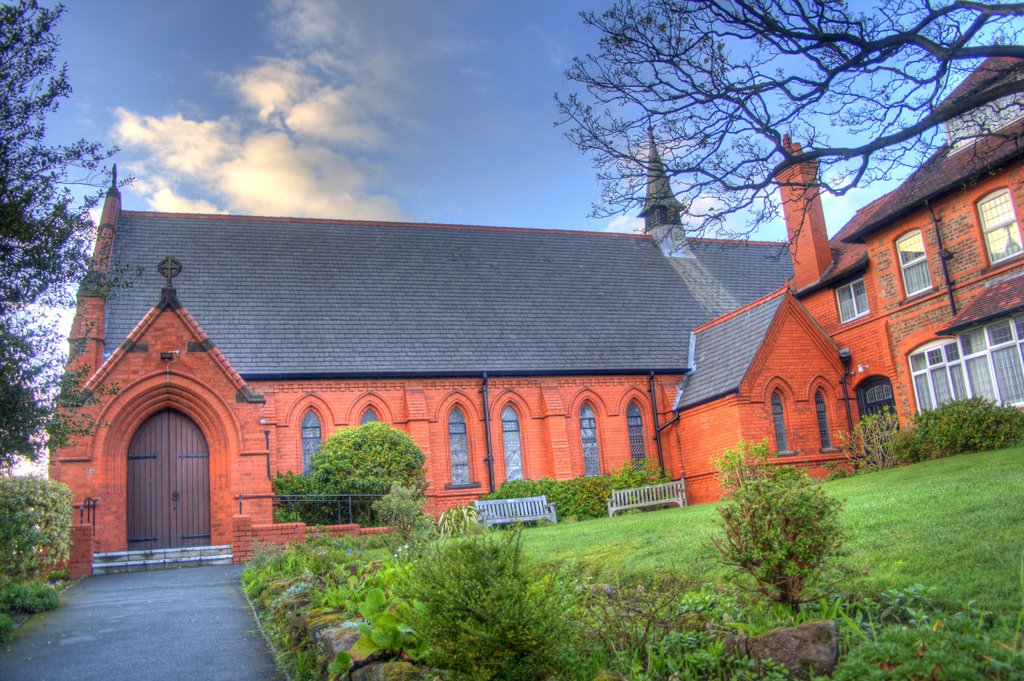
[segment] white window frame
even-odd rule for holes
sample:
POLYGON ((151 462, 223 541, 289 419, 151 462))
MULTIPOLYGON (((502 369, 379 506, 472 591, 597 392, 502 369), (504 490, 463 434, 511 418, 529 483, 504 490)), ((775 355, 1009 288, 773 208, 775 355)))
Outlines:
POLYGON ((983 234, 983 239, 990 263, 994 264, 1022 253, 1022 243, 1020 227, 1017 218, 1012 193, 1006 188, 1002 188, 987 195, 977 202, 976 207, 983 234), (1010 242, 1015 231, 1017 250, 1003 254, 998 257, 992 252, 989 235, 1004 229, 1008 232, 1007 236, 1010 242), (1009 218, 994 224, 986 224, 984 206, 999 200, 1005 196, 1009 206, 1009 218))
POLYGON ((835 290, 840 322, 845 323, 870 314, 870 307, 868 301, 865 280, 862 278, 840 287, 835 290), (843 292, 848 292, 850 297, 849 299, 853 307, 854 313, 851 317, 844 317, 843 310, 843 292), (863 290, 864 309, 861 309, 857 302, 857 296, 854 289, 858 283, 863 290))
POLYGON ((947 339, 926 344, 908 354, 908 365, 911 372, 918 412, 931 409, 946 401, 977 396, 1007 405, 1020 406, 1024 404, 1024 314, 1013 317, 1005 317, 967 330, 954 339, 947 339), (942 352, 941 361, 936 361, 936 356, 929 357, 936 349, 942 352))
POLYGON ((895 245, 904 285, 905 292, 907 297, 929 290, 933 287, 924 239, 921 230, 915 230, 905 234, 895 241, 895 245), (903 257, 903 253, 900 248, 900 244, 916 237, 921 241, 921 255, 911 260, 905 261, 903 257), (922 268, 926 274, 927 284, 921 288, 910 290, 909 279, 906 273, 913 268, 922 268))

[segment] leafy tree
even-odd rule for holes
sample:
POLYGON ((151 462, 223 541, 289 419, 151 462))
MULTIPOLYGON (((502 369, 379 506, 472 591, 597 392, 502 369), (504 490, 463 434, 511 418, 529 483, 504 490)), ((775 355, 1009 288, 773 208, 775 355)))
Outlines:
POLYGON ((83 139, 69 144, 52 144, 46 141, 46 120, 71 93, 66 64, 57 65, 55 57, 59 39, 54 31, 65 7, 41 7, 36 0, 22 0, 0 6, 0 469, 7 469, 20 457, 37 459, 49 429, 52 443, 60 445, 70 434, 77 420, 54 412, 64 379, 61 337, 56 327, 55 310, 70 308, 74 302, 73 286, 88 273, 92 226, 88 211, 99 197, 79 205, 68 185, 88 179, 113 152, 83 139))
POLYGON ((1024 4, 957 0, 875 0, 869 4, 814 0, 624 0, 602 14, 582 13, 583 20, 601 34, 597 52, 575 60, 565 75, 582 89, 557 99, 569 139, 594 158, 605 191, 595 214, 608 215, 635 208, 643 199, 650 137, 656 138, 666 172, 677 180, 678 198, 687 209, 689 226, 694 232, 715 231, 740 237, 779 215, 775 177, 794 160, 785 135, 803 144, 803 158, 818 161, 824 190, 838 194, 874 180, 887 179, 919 164, 944 136, 941 124, 989 102, 1018 110, 1021 105, 1002 99, 1024 91, 1024 67, 1012 59, 1024 57, 1024 46, 1015 43, 1024 27, 1024 4), (986 57, 1005 58, 998 66, 1016 69, 1016 76, 998 79, 980 92, 960 94, 940 106, 958 83, 986 57))

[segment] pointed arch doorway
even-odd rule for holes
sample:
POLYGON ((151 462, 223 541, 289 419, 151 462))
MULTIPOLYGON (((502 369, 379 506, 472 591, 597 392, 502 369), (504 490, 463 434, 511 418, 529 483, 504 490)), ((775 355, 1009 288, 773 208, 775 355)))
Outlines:
POLYGON ((128 550, 136 550, 210 545, 210 511, 209 448, 201 431, 193 421, 178 411, 168 409, 151 416, 136 432, 129 446, 127 460, 127 495, 128 550))

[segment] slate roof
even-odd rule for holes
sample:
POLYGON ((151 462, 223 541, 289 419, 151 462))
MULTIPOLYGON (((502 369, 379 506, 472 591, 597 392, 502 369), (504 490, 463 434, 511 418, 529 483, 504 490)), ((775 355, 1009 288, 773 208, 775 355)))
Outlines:
POLYGON ((947 328, 937 332, 938 335, 951 334, 992 319, 1010 314, 1024 309, 1024 274, 1017 274, 1006 279, 989 283, 983 291, 958 312, 947 328))
POLYGON ((175 283, 180 300, 245 380, 271 377, 493 374, 513 373, 610 373, 681 370, 688 365, 688 334, 697 326, 776 289, 793 272, 788 253, 781 244, 692 241, 695 258, 666 258, 648 237, 580 232, 366 222, 122 212, 118 222, 112 262, 145 268, 135 284, 107 302, 106 347, 115 348, 158 300, 163 280, 153 269, 162 255, 175 255, 184 266, 175 283))
POLYGON ((737 390, 763 342, 784 297, 782 290, 771 296, 710 325, 697 329, 696 334, 693 372, 687 375, 681 399, 677 400, 677 409, 683 409, 707 402, 737 390))

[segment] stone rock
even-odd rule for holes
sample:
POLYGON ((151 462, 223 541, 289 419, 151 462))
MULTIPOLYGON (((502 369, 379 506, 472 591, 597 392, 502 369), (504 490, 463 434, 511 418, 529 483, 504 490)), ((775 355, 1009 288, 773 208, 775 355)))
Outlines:
POLYGON ((389 661, 385 662, 373 662, 352 671, 351 676, 351 681, 419 681, 424 678, 422 671, 415 666, 405 661, 389 661))
POLYGON ((830 676, 838 660, 838 636, 835 623, 831 621, 809 623, 796 627, 786 628, 751 638, 733 635, 725 638, 725 650, 735 655, 743 654, 756 659, 770 659, 785 666, 795 677, 808 678, 808 672, 821 676, 830 676))
POLYGON ((348 627, 338 626, 322 630, 319 634, 319 639, 324 648, 328 661, 333 661, 339 652, 348 652, 360 637, 359 631, 348 627))

